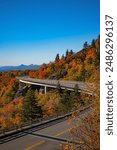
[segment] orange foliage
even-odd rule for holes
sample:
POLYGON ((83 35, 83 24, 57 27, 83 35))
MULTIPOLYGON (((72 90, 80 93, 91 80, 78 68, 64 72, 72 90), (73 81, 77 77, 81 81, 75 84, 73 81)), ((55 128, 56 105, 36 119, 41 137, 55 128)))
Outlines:
POLYGON ((14 121, 14 124, 15 126, 20 124, 21 122, 21 118, 20 114, 16 114, 14 121))
POLYGON ((87 52, 87 58, 92 57, 90 58, 94 58, 94 54, 95 50, 96 49, 92 48, 87 52))
POLYGON ((35 76, 35 72, 34 71, 30 71, 29 73, 29 77, 33 78, 35 76))
POLYGON ((4 129, 14 126, 19 125, 21 123, 21 119, 20 112, 23 102, 23 99, 25 98, 22 97, 18 99, 17 100, 5 105, 4 107, 0 109, 0 128, 4 129))
POLYGON ((4 109, 3 109, 5 114, 12 113, 10 112, 15 112, 15 108, 13 103, 11 103, 7 104, 5 107, 4 105, 4 109))
POLYGON ((54 115, 55 113, 55 109, 54 105, 50 104, 50 105, 46 107, 46 112, 45 117, 49 117, 54 115))
POLYGON ((39 75, 39 78, 45 78, 46 74, 47 74, 47 70, 42 71, 39 75))

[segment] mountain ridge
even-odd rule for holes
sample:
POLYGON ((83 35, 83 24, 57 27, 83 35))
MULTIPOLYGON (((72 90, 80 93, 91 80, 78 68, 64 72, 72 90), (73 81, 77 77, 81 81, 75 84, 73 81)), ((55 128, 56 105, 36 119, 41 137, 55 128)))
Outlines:
POLYGON ((89 82, 95 82, 99 81, 100 74, 99 76, 100 70, 100 37, 99 35, 97 39, 92 39, 91 45, 86 42, 83 44, 83 48, 80 51, 74 52, 72 49, 70 50, 67 49, 65 54, 64 54, 60 57, 59 52, 56 56, 54 61, 47 64, 42 64, 40 68, 38 70, 34 71, 29 71, 29 77, 33 78, 46 79, 66 80, 71 80, 89 82))
POLYGON ((27 65, 23 64, 16 66, 0 66, 0 72, 12 71, 19 70, 34 70, 39 69, 40 65, 34 64, 27 65))

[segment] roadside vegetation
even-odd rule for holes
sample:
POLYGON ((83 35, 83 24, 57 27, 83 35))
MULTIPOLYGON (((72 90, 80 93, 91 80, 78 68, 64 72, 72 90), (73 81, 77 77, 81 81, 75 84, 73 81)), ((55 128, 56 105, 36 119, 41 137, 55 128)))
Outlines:
MULTIPOLYGON (((75 140, 85 143, 83 147, 78 148, 84 150, 98 150, 99 146, 99 97, 91 97, 88 95, 83 94, 78 92, 78 85, 75 86, 73 91, 62 90, 60 86, 58 85, 57 89, 47 91, 47 94, 43 94, 37 89, 34 90, 30 85, 24 94, 19 96, 15 96, 19 88, 19 83, 15 76, 29 76, 32 78, 50 79, 65 80, 71 80, 88 82, 92 83, 92 88, 94 88, 98 96, 99 92, 100 56, 100 38, 95 40, 93 39, 90 45, 86 42, 83 45, 83 49, 80 51, 75 53, 73 50, 66 50, 66 54, 61 56, 61 57, 57 54, 54 61, 47 64, 43 64, 38 70, 34 71, 21 71, 1 72, 0 75, 0 130, 5 131, 12 127, 18 127, 27 122, 32 122, 36 120, 48 119, 76 110, 80 107, 84 107, 92 103, 92 110, 91 115, 87 118, 83 119, 83 120, 77 117, 70 119, 75 119, 80 122, 80 126, 75 126, 70 132, 70 136, 75 140)), ((74 150, 78 149, 77 145, 71 144, 62 145, 60 149, 63 150, 74 150)))
POLYGON ((69 136, 72 141, 77 141, 77 143, 73 143, 63 144, 60 145, 60 150, 100 150, 100 103, 99 88, 99 84, 96 84, 96 95, 93 99, 93 102, 91 106, 91 110, 89 114, 87 116, 83 117, 78 116, 78 113, 73 113, 72 116, 69 121, 72 126, 72 127, 69 132, 69 136))

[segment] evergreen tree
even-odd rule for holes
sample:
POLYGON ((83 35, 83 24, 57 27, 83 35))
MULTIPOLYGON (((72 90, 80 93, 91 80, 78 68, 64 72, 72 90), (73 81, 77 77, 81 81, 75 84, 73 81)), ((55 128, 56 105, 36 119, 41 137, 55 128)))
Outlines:
POLYGON ((91 43, 91 46, 95 48, 95 40, 93 39, 91 43))
POLYGON ((57 54, 55 60, 55 62, 59 61, 60 57, 59 59, 59 54, 57 54))
POLYGON ((69 53, 70 54, 72 55, 73 54, 73 50, 71 49, 69 53))
POLYGON ((62 58, 63 60, 65 58, 63 53, 62 58))
POLYGON ((83 45, 84 50, 85 49, 89 46, 88 43, 89 42, 85 42, 83 45))
POLYGON ((42 111, 40 106, 38 106, 36 98, 33 91, 32 91, 30 88, 27 92, 25 97, 23 106, 22 111, 22 117, 23 121, 32 121, 32 120, 37 118, 42 117, 42 111))
POLYGON ((71 111, 71 110, 73 106, 73 104, 70 98, 70 94, 68 90, 66 88, 63 93, 61 98, 61 102, 63 106, 65 112, 67 112, 71 111))
POLYGON ((75 97, 79 97, 80 96, 80 92, 78 91, 79 89, 78 84, 75 84, 74 91, 74 93, 75 97))
POLYGON ((62 91, 59 81, 56 88, 59 94, 61 95, 62 93, 62 91))
POLYGON ((67 57, 69 53, 68 48, 66 52, 66 57, 67 57))
POLYGON ((74 88, 74 91, 71 92, 71 98, 73 103, 75 104, 79 104, 84 105, 84 101, 82 99, 80 95, 80 94, 79 90, 78 92, 79 88, 77 83, 74 88))

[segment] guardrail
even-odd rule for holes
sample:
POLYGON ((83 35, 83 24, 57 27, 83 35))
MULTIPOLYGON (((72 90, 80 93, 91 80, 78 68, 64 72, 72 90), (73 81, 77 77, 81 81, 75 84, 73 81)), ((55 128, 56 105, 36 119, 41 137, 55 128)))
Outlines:
POLYGON ((14 135, 19 134, 21 135, 17 135, 18 137, 26 135, 25 131, 30 131, 30 132, 34 131, 33 132, 47 127, 50 126, 51 126, 58 123, 63 121, 64 120, 68 119, 68 117, 70 117, 74 112, 81 113, 87 109, 88 109, 92 106, 90 105, 91 106, 86 106, 86 107, 79 110, 73 111, 69 113, 65 114, 61 116, 58 116, 58 117, 47 120, 42 121, 37 123, 29 124, 26 126, 19 126, 19 128, 15 128, 15 130, 10 130, 6 132, 0 134, 0 143, 3 143, 9 141, 9 136, 11 140, 12 137, 12 140, 17 137, 14 135), (24 134, 21 134, 22 133, 24 134))

